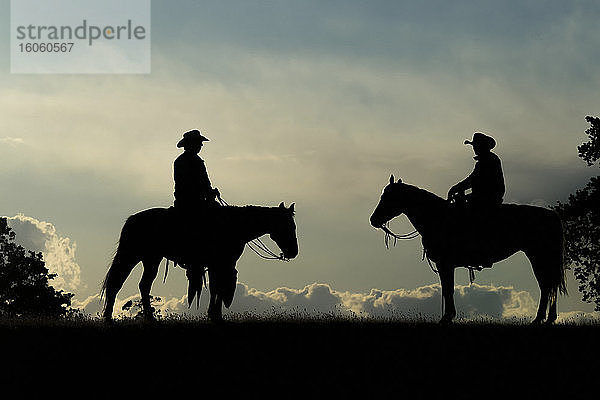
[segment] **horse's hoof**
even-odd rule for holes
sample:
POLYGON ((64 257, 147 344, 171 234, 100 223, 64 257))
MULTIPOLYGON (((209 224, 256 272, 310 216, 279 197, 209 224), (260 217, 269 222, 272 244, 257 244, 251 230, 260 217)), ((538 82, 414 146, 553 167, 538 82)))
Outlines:
POLYGON ((551 325, 555 323, 558 317, 556 313, 549 313, 548 317, 546 321, 547 326, 548 325, 551 325))
POLYGON ((223 316, 218 313, 210 313, 209 311, 208 316, 210 321, 214 323, 218 323, 223 321, 223 316))
POLYGON ((545 321, 541 318, 537 318, 532 321, 531 325, 536 326, 542 325, 541 324, 545 321))

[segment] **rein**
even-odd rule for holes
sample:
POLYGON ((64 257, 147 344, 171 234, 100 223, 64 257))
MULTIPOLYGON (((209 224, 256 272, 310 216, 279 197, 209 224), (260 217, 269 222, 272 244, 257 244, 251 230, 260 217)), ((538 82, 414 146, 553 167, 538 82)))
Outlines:
POLYGON ((285 258, 283 254, 277 255, 272 251, 262 242, 260 238, 258 238, 251 241, 246 244, 252 251, 262 258, 265 259, 279 260, 289 262, 289 259, 285 258), (261 251, 267 254, 261 254, 261 251))
MULTIPOLYGON (((277 260, 289 262, 289 259, 284 257, 283 252, 278 255, 268 248, 260 238, 256 238, 246 243, 246 246, 259 256, 264 259, 277 260)), ((220 195, 217 195, 217 199, 222 206, 230 206, 226 201, 222 199, 220 195)))
MULTIPOLYGON (((410 240, 415 238, 420 235, 416 230, 407 234, 399 235, 391 231, 388 227, 389 221, 380 228, 385 232, 385 247, 389 249, 390 236, 394 238, 394 247, 396 244, 397 240, 410 240)), ((482 271, 482 267, 470 266, 465 267, 469 270, 469 277, 471 285, 475 281, 475 271, 482 271)), ((426 260, 431 269, 435 273, 439 273, 428 256, 425 248, 423 248, 422 261, 426 260)))
POLYGON ((382 225, 381 229, 385 232, 385 236, 384 240, 385 242, 386 248, 389 248, 390 238, 391 236, 393 239, 393 243, 395 247, 397 240, 410 240, 415 238, 420 235, 417 230, 415 230, 407 234, 400 235, 396 234, 390 230, 388 226, 389 221, 382 225))
MULTIPOLYGON (((385 241, 386 248, 390 249, 389 248, 390 237, 394 237, 394 247, 396 244, 397 240, 410 240, 416 238, 421 235, 419 233, 416 229, 415 231, 409 233, 401 235, 396 234, 388 228, 389 220, 381 228, 385 233, 385 237, 384 241, 385 241)), ((429 265, 433 272, 438 273, 437 269, 433 265, 431 261, 427 255, 426 249, 423 247, 423 253, 422 260, 426 259, 429 265)))

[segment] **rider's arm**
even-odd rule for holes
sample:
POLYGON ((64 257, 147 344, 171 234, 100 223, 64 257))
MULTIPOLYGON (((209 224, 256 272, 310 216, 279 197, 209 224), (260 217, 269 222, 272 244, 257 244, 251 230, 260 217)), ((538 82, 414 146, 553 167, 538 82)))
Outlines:
POLYGON ((467 177, 463 180, 452 187, 450 189, 448 193, 448 198, 449 198, 453 197, 456 193, 463 192, 468 189, 472 187, 472 179, 470 174, 468 177, 467 177))

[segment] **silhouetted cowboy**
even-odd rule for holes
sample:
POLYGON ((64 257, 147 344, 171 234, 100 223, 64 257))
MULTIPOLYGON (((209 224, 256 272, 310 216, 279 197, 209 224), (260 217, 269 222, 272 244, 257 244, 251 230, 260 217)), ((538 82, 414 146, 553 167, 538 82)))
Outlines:
MULTIPOLYGON (((205 141, 209 140, 196 129, 184 133, 182 138, 177 144, 178 149, 184 147, 184 152, 175 160, 173 169, 175 185, 174 196, 174 208, 179 216, 178 221, 178 226, 184 233, 183 238, 179 243, 182 254, 182 267, 186 269, 186 275, 189 281, 188 294, 188 302, 190 306, 194 296, 199 300, 204 278, 205 268, 199 264, 195 252, 198 238, 196 234, 197 222, 203 222, 205 227, 210 226, 215 221, 211 219, 214 213, 206 212, 219 204, 214 198, 220 196, 218 189, 212 187, 204 162, 198 155, 205 141)), ((229 274, 229 281, 219 285, 225 287, 227 283, 234 288, 237 276, 234 272, 228 270, 229 274)), ((220 293, 224 291, 223 287, 219 289, 220 293)))
POLYGON ((201 134, 198 130, 194 129, 183 134, 183 138, 176 144, 178 148, 184 147, 184 152, 174 161, 174 175, 175 187, 174 196, 175 198, 174 205, 176 209, 180 210, 193 212, 201 209, 206 206, 215 204, 215 197, 219 195, 218 189, 212 187, 204 162, 198 155, 203 145, 203 142, 209 140, 201 134))
MULTIPOLYGON (((469 208, 481 213, 476 220, 471 220, 472 226, 478 231, 480 223, 487 220, 486 213, 494 207, 502 203, 505 190, 504 178, 500 158, 491 151, 496 145, 494 138, 478 132, 474 133, 472 141, 467 140, 463 143, 472 145, 475 156, 476 163, 474 169, 470 175, 462 181, 455 185, 449 190, 448 199, 453 201, 457 204, 465 203, 469 208), (468 189, 471 189, 471 194, 465 196, 464 192, 468 189)), ((482 268, 488 268, 492 267, 492 262, 485 260, 480 260, 482 268)), ((472 268, 479 269, 477 266, 472 268)))
POLYGON ((473 150, 476 155, 474 158, 476 162, 474 169, 470 175, 462 181, 453 186, 448 193, 448 199, 452 200, 463 195, 467 189, 471 189, 472 193, 467 198, 467 204, 478 208, 502 204, 505 188, 504 179, 501 162, 498 156, 490 151, 495 147, 496 143, 493 138, 477 131, 474 133, 472 141, 467 140, 463 143, 473 145, 473 150))

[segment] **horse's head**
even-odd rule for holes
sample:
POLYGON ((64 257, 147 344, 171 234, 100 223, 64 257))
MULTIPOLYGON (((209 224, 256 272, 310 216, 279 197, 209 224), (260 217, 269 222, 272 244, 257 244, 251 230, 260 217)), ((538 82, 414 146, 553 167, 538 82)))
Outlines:
POLYGON ((389 221, 395 217, 398 216, 404 212, 404 207, 401 194, 404 186, 405 186, 399 178, 397 182, 394 182, 394 176, 391 175, 389 183, 384 189, 378 204, 370 218, 371 225, 376 228, 381 228, 389 221))
POLYGON ((285 207, 283 201, 276 210, 277 216, 269 233, 270 237, 278 246, 282 252, 282 256, 286 259, 292 259, 298 255, 298 244, 296 234, 296 225, 294 221, 294 203, 289 208, 285 207))

